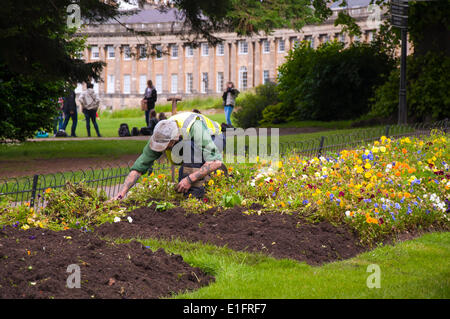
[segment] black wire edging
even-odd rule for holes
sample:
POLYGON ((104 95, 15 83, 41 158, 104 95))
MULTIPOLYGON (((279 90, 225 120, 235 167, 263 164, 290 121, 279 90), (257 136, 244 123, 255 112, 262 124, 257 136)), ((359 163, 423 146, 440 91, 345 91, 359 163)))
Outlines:
MULTIPOLYGON (((28 201, 31 207, 38 205, 44 205, 42 194, 49 188, 63 188, 69 181, 75 184, 83 182, 88 186, 105 191, 108 197, 114 197, 130 171, 130 162, 118 167, 109 166, 84 170, 41 175, 37 174, 31 177, 0 179, 0 199, 6 197, 14 207, 28 201)), ((280 156, 285 156, 289 154, 294 154, 307 157, 321 156, 331 153, 337 153, 344 149, 362 147, 384 136, 392 138, 429 135, 434 130, 439 130, 447 134, 448 130, 448 119, 428 124, 421 123, 412 125, 397 125, 363 129, 347 134, 337 134, 299 141, 280 143, 273 146, 278 147, 280 156)), ((170 170, 170 165, 163 163, 155 163, 153 171, 170 170)), ((248 152, 248 146, 246 146, 246 155, 248 152)))

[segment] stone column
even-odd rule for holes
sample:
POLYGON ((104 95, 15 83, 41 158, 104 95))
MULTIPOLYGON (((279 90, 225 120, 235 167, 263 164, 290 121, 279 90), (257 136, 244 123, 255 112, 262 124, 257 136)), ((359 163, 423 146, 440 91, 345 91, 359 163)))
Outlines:
POLYGON ((184 71, 185 67, 184 63, 185 55, 185 48, 183 44, 184 43, 178 43, 178 87, 177 92, 182 94, 185 90, 185 80, 184 71))
POLYGON ((136 94, 138 93, 137 88, 137 82, 136 78, 137 74, 137 59, 139 59, 139 48, 136 43, 129 46, 131 47, 130 48, 131 52, 135 54, 134 57, 132 53, 132 57, 131 76, 130 82, 131 80, 130 87, 130 93, 132 94, 136 94))
POLYGON ((262 67, 261 48, 261 40, 259 39, 255 41, 254 40, 254 45, 255 65, 255 71, 254 78, 255 86, 257 86, 262 83, 262 79, 261 75, 262 71, 262 67))
POLYGON ((150 44, 147 44, 147 81, 150 80, 152 80, 153 85, 155 85, 153 77, 153 67, 154 69, 153 63, 154 59, 152 55, 149 55, 152 53, 151 49, 150 44))
POLYGON ((270 50, 270 55, 269 53, 270 59, 270 66, 269 70, 270 74, 270 79, 273 80, 276 78, 276 74, 277 72, 276 68, 277 64, 276 57, 277 56, 276 51, 276 39, 272 37, 271 37, 269 38, 268 38, 270 50))
MULTIPOLYGON (((98 82, 99 87, 99 91, 98 93, 102 95, 105 93, 106 93, 105 86, 106 74, 105 69, 106 67, 102 69, 101 74, 101 81, 98 82)), ((104 44, 100 44, 102 45, 99 45, 99 57, 101 61, 106 62, 106 58, 105 49, 106 48, 104 44)))
POLYGON ((167 94, 169 93, 168 88, 168 81, 169 77, 168 73, 169 69, 168 65, 169 63, 170 54, 165 54, 168 53, 169 53, 169 45, 167 44, 162 44, 163 58, 163 81, 162 86, 163 84, 163 91, 162 89, 163 94, 167 94))
POLYGON ((248 45, 247 64, 247 87, 250 88, 254 87, 254 46, 253 48, 254 42, 252 41, 247 41, 248 45))
POLYGON ((121 45, 117 44, 115 46, 114 44, 115 56, 115 64, 114 71, 115 69, 114 77, 115 75, 114 93, 116 94, 120 94, 122 90, 121 87, 121 61, 122 57, 121 53, 122 49, 121 50, 121 45))
POLYGON ((199 63, 200 63, 200 54, 201 46, 198 47, 193 49, 194 51, 194 57, 193 80, 193 84, 192 93, 199 93, 200 91, 200 81, 201 79, 199 63))
POLYGON ((224 81, 225 83, 231 80, 231 76, 230 57, 230 50, 231 43, 227 41, 224 44, 224 81))
POLYGON ((231 81, 235 84, 236 88, 238 86, 237 71, 238 66, 237 65, 237 56, 238 42, 236 41, 232 41, 231 44, 231 57, 230 68, 231 72, 230 77, 230 81, 231 81))
POLYGON ((215 64, 216 50, 216 46, 210 46, 209 55, 209 69, 208 73, 209 73, 207 93, 211 93, 216 91, 216 84, 217 78, 216 80, 215 64))

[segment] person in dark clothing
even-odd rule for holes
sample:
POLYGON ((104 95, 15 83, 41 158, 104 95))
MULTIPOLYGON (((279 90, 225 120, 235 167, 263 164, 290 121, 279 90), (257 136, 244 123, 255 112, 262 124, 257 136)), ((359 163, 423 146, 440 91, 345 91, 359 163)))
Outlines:
POLYGON ((63 130, 66 130, 66 128, 68 124, 70 118, 72 118, 71 137, 77 137, 75 133, 76 132, 77 122, 77 107, 75 99, 75 93, 73 89, 72 89, 69 94, 68 96, 64 97, 64 102, 63 106, 64 118, 65 118, 63 126, 63 130))
POLYGON ((154 128, 158 122, 156 111, 153 108, 150 112, 149 126, 148 124, 148 126, 150 129, 151 130, 150 135, 153 135, 153 132, 154 128))
POLYGON ((149 118, 150 112, 150 111, 154 109, 155 107, 155 103, 157 100, 157 91, 155 87, 153 85, 151 80, 147 81, 147 85, 148 85, 145 91, 144 99, 147 101, 147 109, 145 112, 145 117, 146 123, 148 128, 149 127, 149 123, 150 117, 149 118))
POLYGON ((227 87, 225 91, 222 96, 227 125, 230 127, 233 127, 231 121, 231 115, 233 111, 233 109, 235 105, 235 101, 240 92, 236 89, 235 90, 233 82, 227 82, 227 87))
POLYGON ((166 114, 162 112, 160 113, 159 114, 158 119, 159 121, 167 119, 165 115, 166 114))

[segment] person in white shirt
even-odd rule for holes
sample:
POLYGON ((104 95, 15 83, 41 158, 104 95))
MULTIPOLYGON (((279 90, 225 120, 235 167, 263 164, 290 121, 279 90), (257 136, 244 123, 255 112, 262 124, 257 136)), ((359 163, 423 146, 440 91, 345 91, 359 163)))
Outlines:
POLYGON ((96 121, 96 114, 99 107, 100 101, 98 97, 93 88, 93 84, 87 82, 87 90, 81 93, 79 100, 84 114, 86 119, 86 124, 87 134, 89 138, 91 136, 90 131, 90 121, 92 121, 94 127, 99 138, 101 136, 98 125, 96 121))

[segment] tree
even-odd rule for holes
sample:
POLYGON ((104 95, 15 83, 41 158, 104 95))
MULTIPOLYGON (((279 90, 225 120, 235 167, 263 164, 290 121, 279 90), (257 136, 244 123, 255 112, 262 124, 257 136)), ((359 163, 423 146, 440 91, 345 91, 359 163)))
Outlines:
POLYGON ((381 53, 377 46, 366 44, 353 44, 348 48, 344 48, 342 44, 335 41, 321 46, 316 50, 310 47, 309 42, 304 41, 297 48, 290 52, 285 63, 279 67, 279 84, 280 98, 283 102, 284 113, 293 119, 302 120, 324 120, 349 119, 356 118, 370 111, 368 100, 373 94, 373 86, 383 82, 382 75, 390 73, 394 66, 393 60, 387 54, 381 53))
MULTIPOLYGON (((0 40, 3 45, 0 54, 0 95, 1 109, 0 127, 10 129, 0 131, 0 140, 9 139, 24 139, 33 135, 33 131, 41 127, 48 127, 52 121, 52 113, 49 101, 56 100, 67 88, 75 83, 86 82, 93 80, 99 81, 104 62, 85 63, 76 53, 84 47, 84 38, 73 37, 74 30, 67 26, 68 5, 74 4, 72 0, 50 0, 46 1, 24 0, 5 0, 0 7, 0 40), (36 114, 36 121, 20 121, 21 116, 10 113, 22 111, 36 114), (33 94, 28 98, 21 95, 33 94)), ((224 0, 220 1, 202 0, 176 0, 172 3, 178 10, 180 17, 184 19, 185 31, 183 35, 195 44, 200 39, 205 39, 214 44, 221 40, 214 33, 218 31, 233 31, 246 36, 262 31, 269 32, 274 29, 285 27, 300 30, 306 23, 317 23, 329 17, 332 11, 326 5, 337 0, 260 0, 224 0)), ((108 0, 79 0, 75 2, 81 9, 81 17, 84 23, 103 23, 111 19, 116 19, 126 13, 120 12, 116 1, 108 0)), ((124 26, 131 33, 145 36, 146 32, 140 32, 124 26)), ((135 2, 131 0, 121 0, 128 3, 135 2)), ((139 0, 140 4, 146 1, 139 0)))

